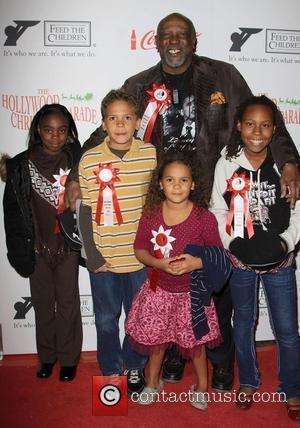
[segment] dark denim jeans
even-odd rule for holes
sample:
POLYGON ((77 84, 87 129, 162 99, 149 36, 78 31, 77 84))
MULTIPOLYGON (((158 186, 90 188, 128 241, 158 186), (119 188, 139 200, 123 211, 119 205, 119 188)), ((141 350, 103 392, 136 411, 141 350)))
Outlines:
POLYGON ((276 273, 266 273, 259 275, 252 271, 245 271, 238 269, 234 269, 230 281, 231 292, 234 310, 233 325, 240 384, 242 386, 258 387, 260 383, 260 376, 257 368, 254 333, 257 317, 257 281, 261 280, 266 296, 271 326, 277 342, 278 358, 279 392, 284 392, 287 398, 300 396, 300 341, 297 323, 297 297, 295 271, 291 266, 280 270, 276 273))
POLYGON ((126 335, 121 347, 119 335, 119 319, 121 314, 122 304, 127 318, 131 306, 134 298, 146 278, 146 268, 138 271, 130 273, 115 273, 111 272, 95 273, 90 273, 91 286, 95 316, 95 321, 97 333, 97 352, 98 362, 103 375, 108 375, 120 373, 125 369, 139 369, 145 366, 147 359, 133 350, 126 335))

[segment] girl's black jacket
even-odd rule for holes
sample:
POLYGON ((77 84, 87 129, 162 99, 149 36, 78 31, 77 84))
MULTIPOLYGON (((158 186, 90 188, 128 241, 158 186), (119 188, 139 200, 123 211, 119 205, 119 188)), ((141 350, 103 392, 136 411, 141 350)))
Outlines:
MULTIPOLYGON (((31 182, 28 163, 30 149, 25 151, 6 161, 7 177, 3 200, 4 216, 4 226, 6 235, 7 255, 9 262, 20 275, 24 277, 29 277, 34 270, 35 262, 35 255, 34 246, 35 240, 32 214, 31 207, 31 182)), ((78 163, 81 155, 81 149, 79 141, 66 144, 65 149, 67 156, 68 168, 71 168, 78 163)))

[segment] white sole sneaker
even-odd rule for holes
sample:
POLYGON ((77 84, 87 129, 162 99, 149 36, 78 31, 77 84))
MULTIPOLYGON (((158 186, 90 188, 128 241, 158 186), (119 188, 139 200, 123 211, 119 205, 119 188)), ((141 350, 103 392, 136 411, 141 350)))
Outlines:
POLYGON ((192 385, 190 390, 189 393, 189 400, 191 405, 199 410, 203 410, 202 411, 206 410, 208 404, 207 403, 207 393, 204 393, 199 391, 195 391, 195 385, 192 385))
POLYGON ((158 395, 162 390, 163 388, 163 382, 160 378, 158 388, 154 388, 146 386, 141 392, 138 397, 138 399, 136 402, 140 405, 149 405, 153 404, 157 401, 158 395))

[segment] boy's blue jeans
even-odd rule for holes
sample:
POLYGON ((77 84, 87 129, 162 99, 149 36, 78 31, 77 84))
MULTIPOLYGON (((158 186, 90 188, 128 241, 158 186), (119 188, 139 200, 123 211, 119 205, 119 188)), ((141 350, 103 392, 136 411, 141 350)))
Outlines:
POLYGON ((238 269, 234 269, 230 280, 230 284, 234 309, 233 325, 234 329, 234 336, 239 373, 240 385, 258 388, 260 381, 260 376, 257 368, 254 337, 257 317, 257 279, 261 280, 267 301, 270 323, 277 342, 278 352, 277 356, 279 381, 279 392, 285 392, 287 399, 300 395, 300 341, 297 324, 297 297, 295 273, 293 267, 281 268, 277 273, 264 273, 259 275, 252 271, 246 271, 238 269))
POLYGON ((90 273, 91 286, 95 316, 95 320, 97 335, 97 356, 99 365, 103 375, 120 374, 124 368, 129 369, 143 369, 148 359, 133 350, 126 335, 122 345, 121 346, 119 335, 119 322, 122 306, 122 304, 127 318, 134 297, 147 277, 146 268, 130 273, 116 273, 110 272, 90 273))

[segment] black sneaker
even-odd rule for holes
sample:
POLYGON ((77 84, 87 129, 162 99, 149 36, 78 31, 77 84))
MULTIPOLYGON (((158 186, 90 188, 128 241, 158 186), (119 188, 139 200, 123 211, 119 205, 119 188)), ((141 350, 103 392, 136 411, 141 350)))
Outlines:
POLYGON ((177 383, 182 379, 184 371, 185 365, 185 361, 182 357, 178 356, 174 356, 170 359, 168 358, 164 361, 163 365, 162 374, 162 379, 170 383, 177 383))
POLYGON ((122 375, 127 376, 127 393, 130 397, 133 393, 140 393, 143 389, 145 385, 144 371, 143 369, 139 369, 129 370, 126 369, 122 375))
POLYGON ((234 377, 233 368, 217 367, 213 367, 212 384, 212 389, 218 392, 223 392, 230 391, 232 388, 234 381, 234 377))

